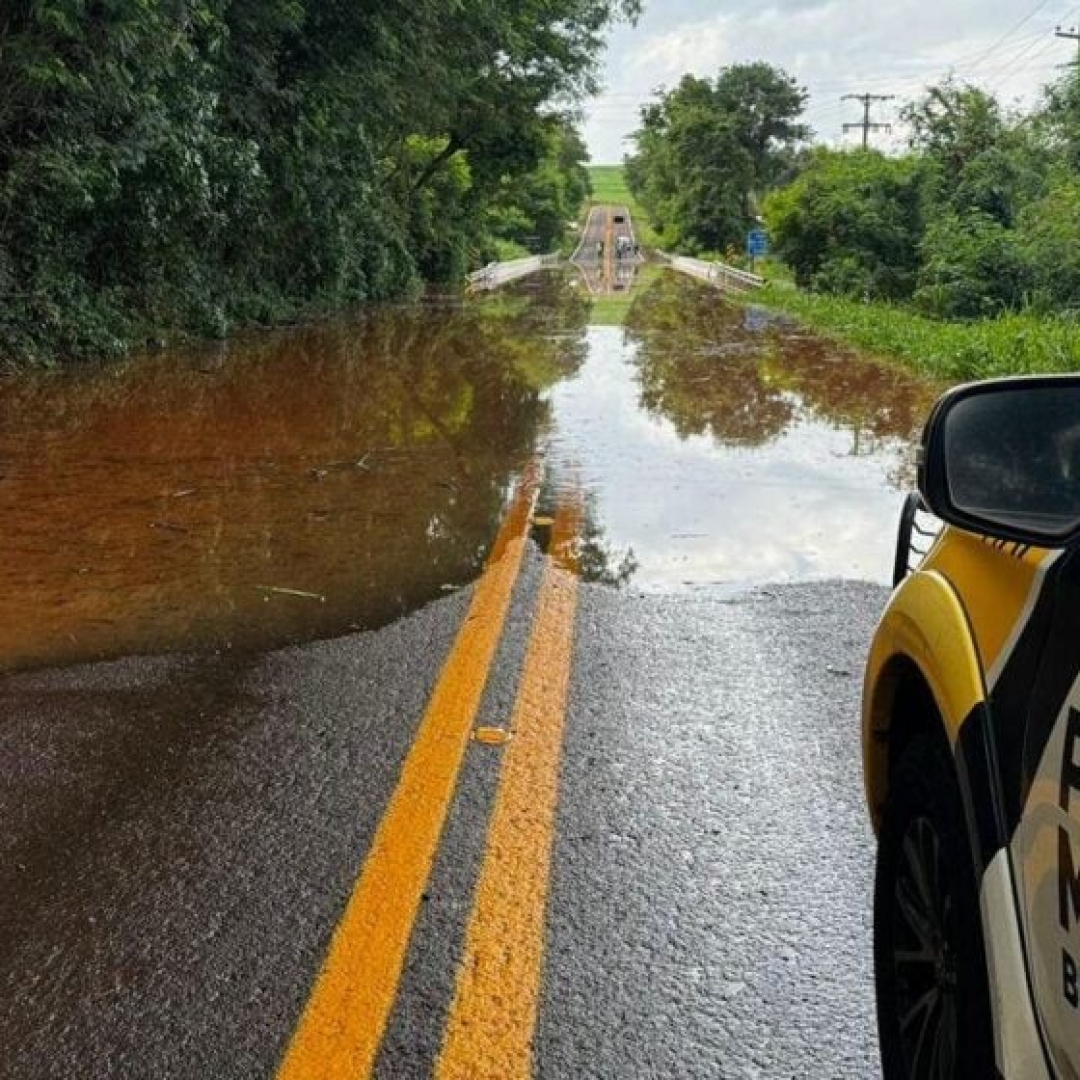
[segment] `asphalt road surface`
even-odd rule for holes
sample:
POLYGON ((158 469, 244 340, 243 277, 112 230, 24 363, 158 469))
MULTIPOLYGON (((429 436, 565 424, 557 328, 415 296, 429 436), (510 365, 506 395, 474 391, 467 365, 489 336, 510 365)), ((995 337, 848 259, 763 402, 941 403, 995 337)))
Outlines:
MULTIPOLYGON (((0 904, 0 1076, 6 1080, 343 1080, 369 1076, 408 1080, 863 1078, 878 1074, 869 940, 873 844, 863 803, 858 729, 862 660, 887 589, 853 580, 741 587, 697 581, 687 588, 613 588, 579 574, 597 504, 564 467, 554 495, 539 463, 519 471, 480 578, 376 629, 278 649, 258 644, 8 673, 0 682, 0 848, 5 882, 0 904)), ((814 469, 829 479, 832 506, 857 463, 835 421, 811 430, 808 404, 797 417, 818 458, 800 457, 799 486, 814 469)), ((618 328, 591 329, 583 388, 593 379, 614 423, 618 369, 636 387, 618 328)), ((656 468, 661 442, 628 413, 639 477, 656 468)), ((682 439, 670 434, 671 479, 649 481, 676 488, 692 467, 682 439)), ((331 480, 303 466, 296 485, 327 495, 331 480)), ((707 299, 697 290, 682 308, 709 327, 707 299)), ((747 356, 758 329, 724 329, 747 356)), ((754 485, 784 500, 777 473, 754 485)), ((586 400, 581 389, 561 402, 564 418, 586 400)), ((300 592, 280 602, 317 603, 300 592)))
MULTIPOLYGON (((518 987, 502 986, 470 1038, 471 1070, 446 1075, 514 1077, 497 1046, 485 1061, 486 1025, 529 1045, 529 994, 537 995, 534 1075, 541 1077, 865 1077, 875 1072, 868 922, 872 850, 862 806, 856 726, 860 657, 884 593, 876 586, 824 584, 756 590, 739 597, 626 595, 588 584, 579 589, 551 868, 527 863, 517 889, 551 875, 541 955, 527 956, 518 987)), ((131 660, 11 678, 2 693, 4 855, 2 1073, 6 1077, 271 1077, 281 1065, 361 870, 471 597, 447 598, 383 631, 251 658, 131 660)), ((387 1078, 431 1076, 447 1030, 481 858, 489 845, 493 793, 513 741, 502 746, 470 742, 430 879, 424 882, 399 986, 383 985, 389 1011, 373 1074, 387 1078)), ((531 548, 475 724, 503 727, 511 714, 544 567, 531 548)), ((535 952, 535 929, 509 918, 501 949, 535 952)), ((487 916, 498 925, 522 898, 510 890, 487 916)), ((365 979, 363 959, 345 981, 365 979)))
POLYGON ((629 208, 618 205, 595 205, 591 209, 572 261, 581 270, 588 288, 592 293, 600 295, 628 291, 633 285, 637 270, 643 259, 639 252, 638 243, 629 208))

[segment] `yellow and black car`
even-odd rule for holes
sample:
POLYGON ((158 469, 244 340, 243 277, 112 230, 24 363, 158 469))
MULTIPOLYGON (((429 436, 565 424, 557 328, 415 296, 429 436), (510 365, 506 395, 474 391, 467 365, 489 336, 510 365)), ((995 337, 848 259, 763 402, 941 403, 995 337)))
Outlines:
POLYGON ((1080 1077, 1080 376, 1009 378, 959 387, 941 398, 928 420, 920 451, 918 491, 905 506, 898 543, 897 583, 871 644, 864 682, 863 746, 866 793, 879 844, 874 901, 874 947, 880 1038, 885 1078, 926 1077, 1021 1080, 1080 1077), (909 570, 909 551, 922 538, 926 549, 916 567, 909 570))

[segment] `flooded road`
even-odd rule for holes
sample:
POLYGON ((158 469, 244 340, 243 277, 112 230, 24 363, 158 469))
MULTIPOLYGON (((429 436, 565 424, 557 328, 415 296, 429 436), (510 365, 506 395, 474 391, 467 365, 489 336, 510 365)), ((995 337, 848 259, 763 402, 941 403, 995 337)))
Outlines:
POLYGON ((877 1075, 869 937, 872 842, 863 803, 857 731, 860 663, 884 597, 900 491, 911 482, 912 442, 934 391, 753 309, 730 308, 704 285, 643 265, 632 288, 597 295, 573 272, 542 275, 479 301, 444 299, 376 310, 334 326, 249 337, 224 347, 0 383, 0 509, 6 524, 0 568, 0 861, 6 868, 0 907, 0 1079, 237 1077, 243 1080, 662 1076, 738 1080, 802 1074, 857 1080, 877 1075), (495 1016, 475 1021, 458 992, 480 968, 476 945, 518 966, 487 981, 495 1016), (438 1070, 452 1031, 466 1068, 438 1070))
POLYGON ((449 300, 381 310, 339 325, 249 338, 219 349, 0 383, 0 510, 5 526, 0 574, 0 667, 10 669, 91 658, 192 649, 252 649, 375 627, 475 579, 515 478, 534 455, 547 460, 551 497, 566 482, 584 486, 588 513, 584 557, 587 578, 649 590, 843 577, 885 581, 900 490, 912 480, 911 442, 934 394, 923 383, 846 353, 755 310, 727 307, 705 286, 653 270, 633 293, 586 302, 582 281, 546 274, 495 297, 467 304, 449 300))
POLYGON ((221 349, 0 384, 0 515, 5 523, 0 571, 0 667, 12 668, 136 653, 202 649, 250 649, 374 628, 476 578, 514 478, 534 451, 550 419, 545 389, 577 370, 583 359, 586 306, 553 286, 550 304, 541 307, 522 297, 497 297, 470 309, 450 300, 382 311, 339 326, 257 337, 221 349))
POLYGON ((576 463, 616 578, 650 590, 721 584, 737 587, 772 582, 849 578, 885 582, 890 571, 900 493, 914 485, 914 443, 935 394, 927 384, 900 371, 865 361, 758 309, 724 306, 712 289, 667 273, 653 280, 627 308, 623 326, 589 327, 585 362, 576 375, 552 388, 554 460, 576 463))

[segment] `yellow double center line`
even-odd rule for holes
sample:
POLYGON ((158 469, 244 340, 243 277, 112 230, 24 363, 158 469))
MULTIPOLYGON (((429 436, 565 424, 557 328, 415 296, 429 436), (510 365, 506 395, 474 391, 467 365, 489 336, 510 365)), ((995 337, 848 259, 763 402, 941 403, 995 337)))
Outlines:
POLYGON ((576 543, 580 524, 580 505, 572 504, 557 511, 551 547, 511 725, 513 735, 503 767, 453 1005, 436 1074, 437 1080, 527 1080, 532 1074, 532 1041, 540 997, 546 907, 558 800, 559 773, 569 687, 577 593, 576 543))
MULTIPOLYGON (((358 881, 332 939, 326 959, 277 1074, 277 1080, 358 1080, 371 1074, 396 996, 412 933, 522 561, 538 483, 536 469, 526 475, 503 524, 465 620, 442 671, 358 881)), ((564 552, 560 565, 548 564, 513 721, 514 736, 505 763, 445 1047, 439 1066, 441 1076, 498 1076, 502 1080, 530 1075, 529 1055, 538 997, 547 870, 553 831, 561 726, 569 675, 569 650, 576 595, 576 578, 567 565, 581 517, 576 506, 558 513, 551 542, 555 553, 564 552), (509 1017, 501 1008, 494 1026, 485 1020, 505 978, 516 980, 518 1014, 509 1017), (493 916, 500 897, 520 910, 512 925, 501 925, 493 916), (516 862, 514 897, 493 880, 516 862), (540 700, 548 690, 563 703, 555 719, 540 700), (490 960, 501 952, 515 955, 515 963, 502 970, 490 960), (493 1042, 485 1034, 492 1026, 503 1029, 503 1037, 493 1042), (530 754, 553 756, 555 762, 528 761, 530 754), (523 800, 535 817, 519 816, 523 800), (516 1038, 506 1038, 506 1026, 517 1026, 516 1038)))

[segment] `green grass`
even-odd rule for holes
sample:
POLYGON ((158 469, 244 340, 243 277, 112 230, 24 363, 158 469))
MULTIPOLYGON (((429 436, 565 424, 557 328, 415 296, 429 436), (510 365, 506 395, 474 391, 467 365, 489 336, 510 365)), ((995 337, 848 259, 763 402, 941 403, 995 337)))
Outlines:
POLYGON ((506 262, 527 257, 533 254, 527 247, 510 240, 496 239, 493 243, 496 259, 500 262, 506 262))
POLYGON ((660 246, 660 238, 652 227, 647 215, 631 193, 627 185, 623 165, 593 165, 588 168, 593 191, 590 204, 611 204, 624 205, 628 207, 639 241, 647 248, 655 248, 660 246))
POLYGON ((592 201, 600 203, 629 203, 632 198, 626 182, 624 168, 620 165, 588 165, 588 170, 593 190, 592 201))
POLYGON ((630 307, 630 301, 628 297, 618 294, 593 297, 591 303, 588 324, 592 326, 620 326, 624 324, 630 307))
POLYGON ((905 306, 880 302, 864 302, 809 293, 781 280, 772 280, 764 289, 747 296, 745 301, 787 312, 814 329, 939 380, 955 382, 1013 374, 1049 373, 1080 370, 1080 319, 1024 313, 1005 314, 995 318, 965 322, 940 321, 921 315, 905 306))

